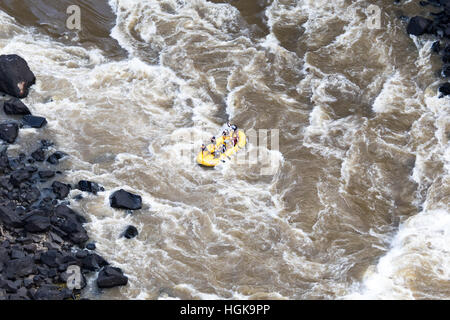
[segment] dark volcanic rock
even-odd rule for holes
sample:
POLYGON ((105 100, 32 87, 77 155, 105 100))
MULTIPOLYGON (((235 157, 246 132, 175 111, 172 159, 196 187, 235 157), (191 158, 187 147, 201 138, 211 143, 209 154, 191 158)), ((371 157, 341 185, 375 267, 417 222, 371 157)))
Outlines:
POLYGON ((59 162, 59 160, 68 155, 62 152, 58 151, 57 151, 48 158, 47 161, 48 162, 54 165, 57 165, 59 162))
POLYGON ((28 232, 35 233, 39 233, 44 232, 49 230, 51 225, 49 217, 44 215, 44 213, 35 213, 30 216, 25 218, 24 221, 24 227, 28 232))
POLYGON ((54 171, 46 170, 44 171, 39 171, 39 173, 38 173, 40 178, 43 179, 47 179, 51 178, 55 176, 55 172, 54 171))
POLYGON ((65 205, 59 205, 55 210, 54 215, 55 221, 52 228, 54 232, 63 238, 68 239, 74 243, 80 245, 84 244, 89 238, 86 231, 82 225, 84 223, 86 223, 86 219, 65 205))
POLYGON ((61 254, 56 250, 52 249, 54 250, 49 250, 46 252, 41 254, 40 259, 44 264, 51 268, 54 268, 59 266, 59 264, 57 261, 60 257, 61 259, 61 254))
POLYGON ((138 231, 136 227, 132 226, 128 226, 124 232, 123 236, 128 239, 131 239, 137 236, 138 236, 138 231))
POLYGON ((29 275, 35 273, 36 269, 36 264, 35 266, 34 260, 32 256, 26 256, 26 257, 18 259, 11 260, 6 263, 5 266, 5 272, 8 279, 13 279, 21 277, 24 277, 29 275))
POLYGON ((45 160, 45 151, 41 148, 40 148, 36 150, 31 154, 31 156, 35 161, 42 162, 45 160))
POLYGON ((11 259, 20 259, 25 257, 25 253, 21 250, 17 249, 12 249, 11 252, 11 259))
POLYGON ((441 46, 439 41, 435 41, 432 45, 431 50, 436 53, 439 53, 441 49, 441 46))
POLYGON ((120 268, 116 268, 108 266, 104 267, 99 273, 97 280, 97 284, 99 288, 109 288, 126 285, 128 283, 128 279, 125 275, 124 277, 122 270, 120 268))
POLYGON ((0 90, 12 96, 19 98, 24 98, 28 95, 29 87, 35 84, 36 79, 33 73, 30 69, 26 61, 22 58, 17 55, 0 55, 0 90))
POLYGON ((20 169, 11 173, 10 180, 11 184, 16 187, 19 187, 21 183, 28 180, 32 177, 32 173, 30 170, 26 169, 20 169))
POLYGON ((110 203, 111 207, 116 208, 133 210, 137 210, 142 208, 142 200, 141 196, 133 194, 121 189, 121 190, 115 192, 111 195, 110 199, 110 203))
POLYGON ((418 36, 425 34, 428 30, 428 28, 432 25, 432 21, 423 17, 418 16, 414 16, 416 17, 411 18, 408 24, 407 29, 408 34, 410 34, 418 36))
POLYGON ((95 196, 98 192, 105 191, 105 189, 97 183, 89 181, 82 180, 78 182, 78 188, 79 190, 95 194, 95 196))
POLYGON ((52 189, 57 198, 61 200, 65 199, 68 195, 70 191, 70 186, 66 184, 56 181, 52 183, 52 189))
POLYGON ((17 281, 5 280, 1 285, 1 287, 6 290, 7 293, 17 293, 20 287, 21 281, 17 281))
POLYGON ((82 268, 91 271, 96 271, 100 269, 105 266, 109 265, 109 263, 104 259, 100 256, 94 253, 88 255, 84 258, 82 260, 82 268))
POLYGON ((32 187, 30 188, 24 189, 22 193, 20 195, 20 201, 22 201, 24 203, 31 204, 35 202, 40 199, 41 194, 38 188, 34 187, 32 187))
POLYGON ((86 249, 91 250, 95 250, 96 248, 96 247, 95 243, 89 243, 86 245, 86 249))
POLYGON ((23 117, 23 123, 26 127, 27 126, 34 128, 41 128, 47 124, 47 122, 46 118, 42 117, 35 116, 29 115, 27 115, 23 117))
POLYGON ((40 287, 36 292, 33 297, 36 300, 63 300, 70 297, 72 295, 67 296, 68 293, 64 290, 59 290, 57 289, 59 288, 54 285, 48 284, 40 287))
POLYGON ((18 136, 19 131, 19 127, 17 123, 7 122, 9 123, 4 123, 0 124, 0 139, 5 141, 11 144, 14 143, 18 136))
POLYGON ((445 65, 442 70, 442 76, 446 78, 449 77, 450 77, 450 65, 445 65))
POLYGON ((11 171, 9 159, 7 153, 7 147, 4 147, 0 152, 0 171, 4 173, 8 172, 10 169, 11 171))
POLYGON ((21 218, 15 209, 15 206, 1 204, 0 207, 0 222, 8 226, 16 228, 19 228, 23 226, 23 223, 21 218))
POLYGON ((450 95, 450 83, 447 82, 447 83, 442 84, 439 88, 439 92, 444 96, 450 95))
POLYGON ((8 251, 6 248, 0 247, 0 265, 2 265, 8 261, 9 260, 9 256, 8 251))
POLYGON ((12 98, 4 103, 4 112, 9 115, 31 115, 31 113, 29 109, 20 99, 16 98, 12 98))

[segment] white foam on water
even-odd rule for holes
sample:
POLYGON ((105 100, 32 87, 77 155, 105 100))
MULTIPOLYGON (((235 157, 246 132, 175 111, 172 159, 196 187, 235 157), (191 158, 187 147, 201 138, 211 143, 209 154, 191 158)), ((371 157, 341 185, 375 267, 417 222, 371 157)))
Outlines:
MULTIPOLYGON (((424 211, 406 221, 400 228, 392 243, 391 248, 387 254, 381 258, 375 269, 367 272, 363 283, 359 291, 350 294, 345 298, 352 299, 403 299, 426 298, 438 299, 445 298, 445 295, 435 295, 431 292, 427 295, 416 294, 417 286, 429 287, 429 283, 422 284, 423 279, 432 279, 432 283, 437 285, 450 281, 450 262, 447 245, 450 237, 450 213, 444 209, 436 210, 424 211)), ((442 293, 448 293, 448 288, 442 287, 442 293)), ((439 288, 435 288, 438 293, 439 288)))

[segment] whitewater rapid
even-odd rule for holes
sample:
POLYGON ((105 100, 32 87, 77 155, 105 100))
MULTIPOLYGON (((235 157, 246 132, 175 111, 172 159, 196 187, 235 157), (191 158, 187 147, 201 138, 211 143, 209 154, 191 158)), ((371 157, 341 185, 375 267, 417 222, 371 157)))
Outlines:
POLYGON ((27 135, 51 134, 59 148, 70 155, 65 165, 65 183, 88 179, 104 185, 106 191, 70 204, 88 217, 87 229, 101 255, 128 275, 129 286, 100 293, 91 280, 85 297, 101 299, 374 299, 449 298, 449 264, 445 246, 449 225, 449 100, 437 98, 430 50, 431 42, 408 37, 391 1, 383 1, 384 30, 370 30, 364 13, 368 1, 271 1, 262 10, 268 34, 255 32, 234 5, 203 0, 109 0, 115 18, 111 36, 127 54, 122 58, 114 58, 101 47, 79 45, 75 37, 69 46, 37 29, 19 25, 13 18, 0 10, 0 54, 16 53, 26 58, 38 81, 25 102, 35 114, 47 117, 48 127, 41 133, 32 129, 21 130, 19 141, 27 147, 27 135), (261 175, 261 162, 236 166, 231 161, 213 170, 204 170, 194 163, 196 150, 214 134, 218 133, 228 119, 244 130, 280 130, 280 151, 251 144, 244 155, 256 152, 277 160, 271 175, 261 175), (143 209, 130 214, 110 208, 109 195, 120 188, 143 196, 143 209), (134 240, 119 237, 128 224, 135 225, 141 234, 134 240), (189 150, 193 157, 182 157, 181 150, 189 150))

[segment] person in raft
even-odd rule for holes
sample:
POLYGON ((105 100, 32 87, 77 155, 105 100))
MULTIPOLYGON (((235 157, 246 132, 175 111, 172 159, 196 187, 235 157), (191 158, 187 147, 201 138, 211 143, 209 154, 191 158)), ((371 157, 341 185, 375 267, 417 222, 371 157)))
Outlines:
POLYGON ((211 146, 209 151, 215 158, 216 154, 216 139, 214 135, 211 139, 211 146))
POLYGON ((230 141, 230 136, 228 130, 224 130, 222 134, 223 142, 225 145, 228 141, 229 139, 230 141))
POLYGON ((236 125, 232 124, 228 121, 227 124, 229 128, 233 130, 233 132, 236 132, 238 128, 236 125))
POLYGON ((229 122, 227 122, 228 127, 231 128, 232 131, 230 135, 230 138, 233 146, 236 146, 238 144, 239 138, 237 130, 239 128, 236 125, 232 124, 229 122))
POLYGON ((202 144, 201 148, 202 154, 202 156, 204 156, 206 151, 207 151, 207 148, 205 144, 202 144))
POLYGON ((233 146, 236 146, 238 144, 239 140, 239 139, 238 135, 234 132, 233 131, 232 138, 232 142, 233 146))

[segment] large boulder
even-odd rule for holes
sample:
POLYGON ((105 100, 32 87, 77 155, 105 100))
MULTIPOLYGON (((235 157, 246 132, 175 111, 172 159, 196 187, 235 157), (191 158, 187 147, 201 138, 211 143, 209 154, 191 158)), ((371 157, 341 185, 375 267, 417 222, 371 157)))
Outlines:
POLYGON ((407 29, 408 34, 414 35, 416 36, 420 36, 428 32, 429 27, 432 25, 432 21, 423 17, 419 16, 414 16, 416 17, 411 18, 408 24, 407 29))
POLYGON ((55 171, 47 170, 43 170, 45 171, 39 171, 39 173, 38 174, 41 179, 46 179, 53 178, 55 175, 55 171))
POLYGON ((19 187, 22 182, 29 180, 32 176, 32 172, 29 171, 31 170, 25 169, 20 169, 11 173, 10 180, 10 182, 13 186, 18 187, 19 187))
POLYGON ((24 203, 32 204, 33 203, 40 199, 41 193, 37 187, 32 187, 24 189, 23 188, 23 192, 21 192, 20 196, 20 200, 24 203))
POLYGON ((105 189, 101 186, 98 184, 94 182, 83 180, 82 180, 78 182, 78 188, 79 190, 95 194, 95 196, 98 192, 105 191, 105 189))
POLYGON ((31 113, 29 109, 20 99, 16 98, 13 98, 9 100, 4 102, 4 112, 9 115, 30 115, 31 113))
POLYGON ((99 288, 110 288, 114 287, 127 285, 128 281, 128 277, 124 276, 122 271, 120 268, 116 268, 109 266, 105 266, 99 273, 97 280, 97 284, 99 288))
POLYGON ((66 184, 56 181, 54 183, 53 181, 52 188, 53 192, 57 197, 58 199, 62 200, 66 198, 70 192, 70 186, 66 184))
POLYGON ((444 96, 450 95, 450 83, 449 82, 442 84, 439 88, 439 92, 444 96))
POLYGON ((11 144, 14 143, 18 136, 19 131, 19 127, 17 123, 9 122, 5 123, 0 124, 0 139, 5 141, 11 144))
POLYGON ((6 277, 9 279, 14 279, 22 277, 25 277, 36 272, 36 266, 34 262, 34 258, 31 256, 27 256, 22 258, 8 261, 5 265, 5 269, 6 277))
POLYGON ((25 115, 23 118, 23 123, 26 127, 27 126, 34 128, 41 128, 47 124, 47 122, 46 118, 37 116, 29 115, 25 115))
POLYGON ((114 192, 110 197, 110 203, 111 207, 116 208, 122 209, 137 210, 142 208, 142 200, 141 196, 130 193, 122 189, 121 190, 114 192))
POLYGON ((63 257, 62 256, 57 250, 53 249, 52 250, 48 250, 48 251, 41 254, 40 258, 41 262, 51 268, 55 268, 59 266, 59 259, 63 257))
POLYGON ((20 216, 16 210, 15 209, 15 205, 9 205, 1 204, 0 207, 0 222, 8 226, 16 228, 19 228, 23 226, 23 222, 20 216))
POLYGON ((17 55, 0 55, 0 91, 4 92, 14 97, 19 98, 24 98, 28 95, 29 87, 35 84, 36 79, 35 76, 24 59, 17 55))
POLYGON ((49 230, 51 225, 50 218, 42 213, 42 214, 38 212, 29 216, 24 219, 24 227, 28 232, 35 233, 40 233, 45 232, 49 230))
POLYGON ((103 258, 97 254, 93 253, 88 255, 84 258, 82 260, 82 268, 86 270, 93 271, 97 271, 103 267, 109 265, 109 263, 103 258))
POLYGON ((52 222, 54 221, 52 229, 56 233, 60 236, 64 238, 69 240, 74 243, 80 245, 84 244, 89 238, 87 232, 84 228, 82 224, 86 223, 86 219, 65 205, 59 205, 54 212, 54 217, 52 218, 52 222))

